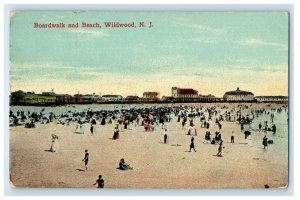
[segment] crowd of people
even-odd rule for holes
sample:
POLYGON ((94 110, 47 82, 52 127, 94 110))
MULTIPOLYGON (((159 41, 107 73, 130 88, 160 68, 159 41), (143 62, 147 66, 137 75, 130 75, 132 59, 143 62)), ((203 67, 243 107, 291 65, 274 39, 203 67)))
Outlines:
MULTIPOLYGON (((105 110, 94 111, 90 109, 80 112, 72 111, 56 115, 52 112, 46 113, 44 108, 40 112, 20 111, 15 112, 10 111, 10 125, 13 126, 23 125, 27 128, 34 128, 38 122, 40 124, 54 123, 54 122, 68 127, 71 123, 76 125, 75 133, 83 134, 88 134, 85 130, 83 125, 88 124, 91 136, 101 134, 101 126, 112 125, 112 140, 118 140, 122 139, 122 132, 132 130, 142 126, 145 133, 154 133, 159 132, 158 130, 162 129, 162 139, 164 144, 168 144, 170 136, 169 130, 173 123, 180 123, 182 129, 186 131, 187 139, 190 138, 189 152, 193 151, 197 152, 196 147, 202 143, 216 145, 216 156, 223 157, 224 141, 234 145, 237 137, 240 133, 236 133, 232 130, 224 129, 224 124, 231 123, 240 126, 241 133, 245 135, 245 140, 249 140, 251 135, 255 132, 255 134, 262 134, 262 148, 266 150, 268 146, 268 141, 267 134, 271 133, 276 136, 277 128, 275 123, 276 119, 276 114, 287 113, 288 118, 287 106, 279 106, 267 108, 252 107, 252 105, 218 106, 186 106, 168 105, 170 106, 135 107, 127 109, 105 110), (261 121, 269 115, 269 120, 261 121), (197 120, 200 126, 195 125, 197 120), (229 135, 229 137, 224 137, 224 135, 229 135)), ((122 158, 119 163, 118 169, 123 170, 132 170, 133 168, 122 158)), ((59 138, 52 135, 50 152, 57 152, 56 142, 59 138)), ((83 160, 86 172, 88 169, 89 153, 86 148, 83 160)), ((95 184, 100 188, 104 188, 104 181, 101 174, 95 184)))

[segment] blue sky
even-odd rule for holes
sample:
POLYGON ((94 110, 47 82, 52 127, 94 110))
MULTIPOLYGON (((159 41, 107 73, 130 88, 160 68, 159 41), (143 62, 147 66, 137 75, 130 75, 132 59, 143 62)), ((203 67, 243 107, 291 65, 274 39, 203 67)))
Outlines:
POLYGON ((91 93, 131 95, 137 95, 141 96, 144 91, 159 91, 163 95, 170 96, 172 86, 194 88, 201 94, 213 94, 221 97, 226 91, 233 90, 239 87, 243 90, 251 91, 256 95, 288 95, 288 14, 284 12, 44 12, 23 12, 11 13, 10 34, 10 83, 12 91, 19 90, 40 92, 49 91, 53 88, 55 92, 74 94, 78 91, 84 94, 91 93), (92 23, 99 22, 103 28, 53 29, 33 29, 34 22, 42 23, 57 22, 71 23, 82 22, 92 23), (154 28, 106 28, 102 26, 104 22, 134 23, 138 26, 141 21, 153 23, 154 28))

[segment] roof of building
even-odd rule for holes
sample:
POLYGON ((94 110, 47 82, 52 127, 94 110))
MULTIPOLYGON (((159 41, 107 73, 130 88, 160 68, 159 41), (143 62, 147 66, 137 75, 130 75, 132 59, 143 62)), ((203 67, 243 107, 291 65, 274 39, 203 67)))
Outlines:
POLYGON ((288 96, 256 96, 256 98, 288 98, 288 96))
POLYGON ((142 94, 147 95, 158 95, 160 93, 158 92, 145 92, 142 94))
POLYGON ((216 96, 209 94, 207 95, 199 95, 199 97, 206 98, 218 98, 216 96))
POLYGON ((120 95, 102 95, 102 97, 123 97, 120 95))
POLYGON ((140 98, 137 96, 130 95, 125 98, 140 98))
POLYGON ((184 95, 187 94, 196 94, 199 92, 195 90, 190 88, 182 88, 184 89, 180 89, 180 94, 184 95))
POLYGON ((238 86, 237 90, 233 91, 229 91, 224 94, 225 95, 255 95, 251 92, 245 91, 240 90, 238 86))

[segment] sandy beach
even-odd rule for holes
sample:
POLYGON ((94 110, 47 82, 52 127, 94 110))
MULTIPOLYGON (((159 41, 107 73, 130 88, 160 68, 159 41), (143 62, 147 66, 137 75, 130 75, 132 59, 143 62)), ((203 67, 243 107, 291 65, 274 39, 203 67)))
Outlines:
MULTIPOLYGON (((221 132, 224 143, 223 157, 217 157, 218 145, 204 144, 206 128, 201 128, 201 122, 197 116, 194 121, 198 134, 194 136, 196 152, 189 152, 189 147, 192 135, 187 135, 189 126, 182 128, 176 117, 168 125, 169 143, 163 144, 164 131, 160 123, 154 132, 146 132, 142 126, 133 127, 133 131, 126 129, 120 133, 120 140, 112 140, 115 123, 102 126, 98 120, 95 134, 91 136, 89 123, 84 124, 85 134, 74 133, 77 122, 71 122, 68 126, 56 123, 56 120, 48 124, 37 123, 35 128, 28 129, 23 126, 10 127, 10 173, 11 185, 17 187, 55 187, 95 188, 94 184, 100 173, 105 181, 105 188, 264 188, 266 184, 272 188, 285 188, 288 184, 288 125, 287 120, 288 114, 284 110, 279 114, 275 112, 274 122, 278 128, 275 136, 270 132, 266 132, 268 138, 273 140, 275 144, 270 144, 267 150, 263 149, 262 140, 265 134, 258 131, 258 123, 270 120, 270 115, 264 114, 252 121, 251 128, 245 125, 245 130, 251 130, 251 138, 246 140, 238 122, 222 122, 221 132), (57 141, 58 151, 54 153, 49 151, 51 144, 51 137, 53 133, 60 137, 57 141), (134 168, 124 171, 117 169, 121 157, 134 168), (85 148, 89 150, 90 158, 87 172, 82 161, 85 148), (230 143, 231 131, 235 132, 235 144, 230 143)), ((265 104, 254 104, 247 110, 243 111, 244 113, 257 108, 264 108, 271 113, 270 108, 278 108, 283 105, 273 105, 269 107, 265 104)), ((210 122, 212 137, 218 129, 214 116, 210 122)), ((212 106, 223 106, 227 104, 200 104, 205 107, 212 106)))

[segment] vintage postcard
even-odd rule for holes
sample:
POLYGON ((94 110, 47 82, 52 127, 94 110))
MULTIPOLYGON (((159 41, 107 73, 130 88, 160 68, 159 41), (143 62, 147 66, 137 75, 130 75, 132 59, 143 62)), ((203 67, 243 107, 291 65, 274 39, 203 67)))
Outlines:
POLYGON ((85 11, 10 11, 10 51, 9 174, 11 187, 82 188, 180 188, 187 189, 234 188, 245 189, 268 188, 287 188, 289 184, 288 152, 289 124, 288 96, 289 46, 289 12, 121 12, 85 11))

